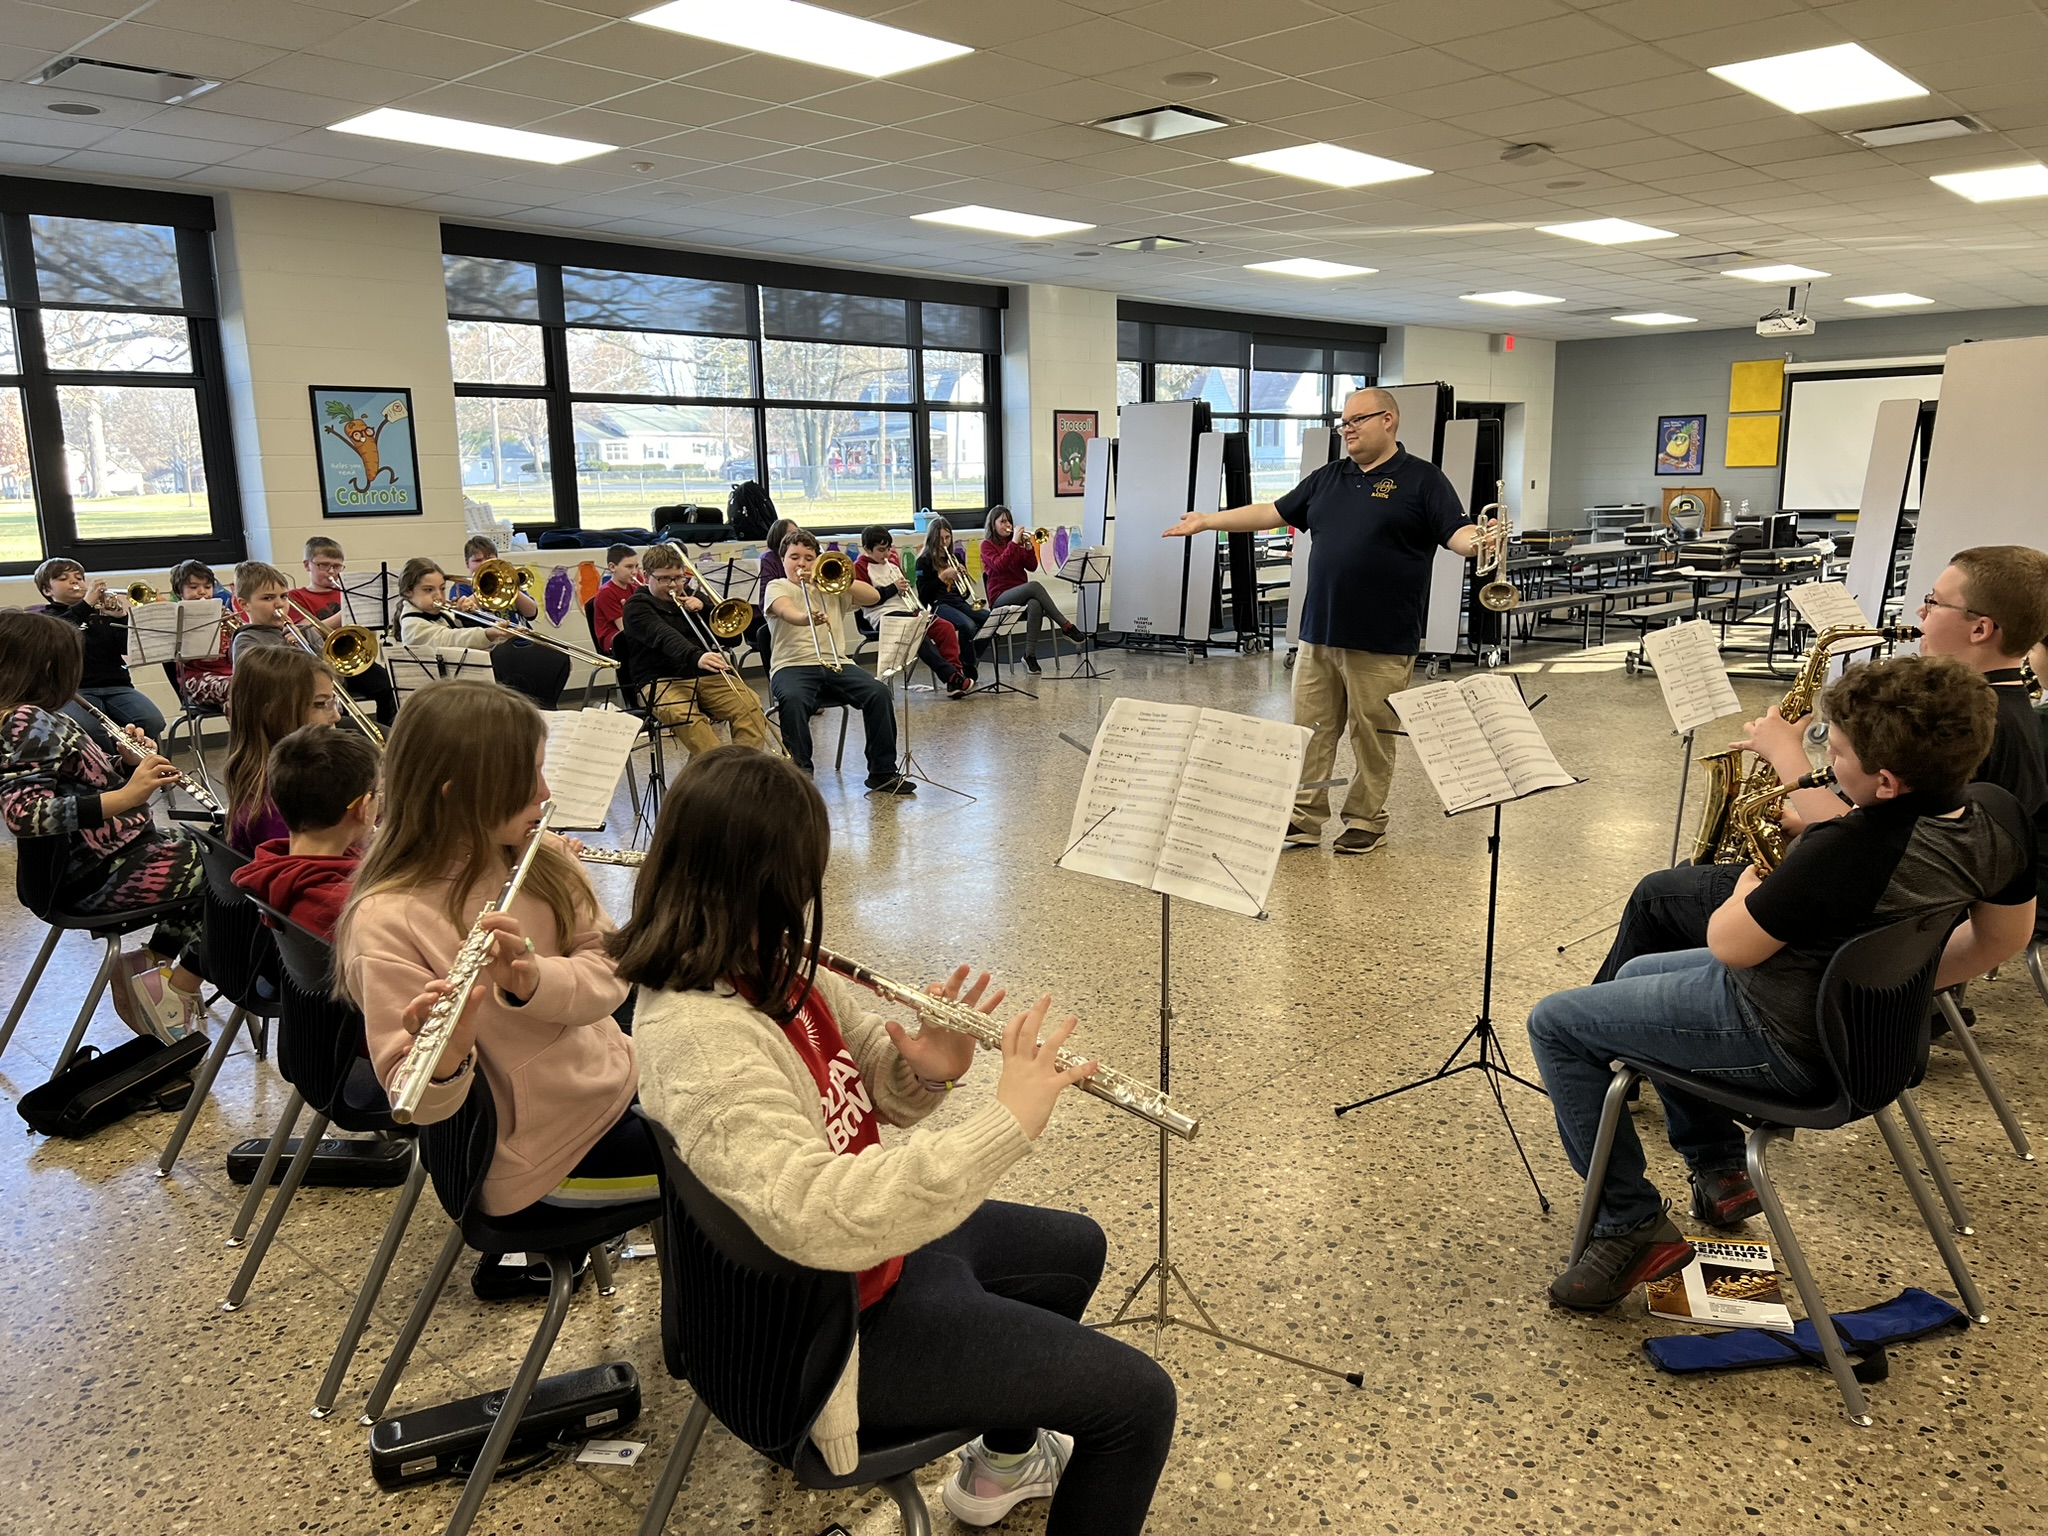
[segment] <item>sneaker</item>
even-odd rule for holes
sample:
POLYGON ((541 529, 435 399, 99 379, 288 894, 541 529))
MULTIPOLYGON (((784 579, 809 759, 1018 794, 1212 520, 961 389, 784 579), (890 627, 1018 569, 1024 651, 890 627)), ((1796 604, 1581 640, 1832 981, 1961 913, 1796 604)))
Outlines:
POLYGON ((1636 1287, 1664 1278, 1684 1268, 1696 1254, 1667 1213, 1661 1213, 1627 1234, 1592 1238, 1578 1261, 1549 1284, 1549 1295, 1556 1304, 1581 1311, 1603 1311, 1627 1297, 1636 1287))
POLYGON ((1283 846, 1306 847, 1321 846, 1321 827, 1298 819, 1292 819, 1289 824, 1283 846))
POLYGON ((974 688, 974 680, 962 672, 957 672, 946 682, 946 692, 955 699, 966 696, 974 688))
POLYGON ((1384 834, 1362 828, 1347 828, 1334 841, 1334 851, 1340 854, 1363 854, 1372 851, 1382 843, 1384 834))
MULTIPOLYGON (((489 1302, 534 1298, 547 1299, 551 1290, 551 1277, 546 1258, 532 1255, 511 1255, 522 1262, 515 1264, 505 1263, 506 1255, 485 1254, 480 1257, 472 1274, 471 1289, 477 1299, 489 1302)), ((579 1291, 589 1267, 589 1257, 586 1253, 575 1267, 571 1291, 579 1291)))
POLYGON ((1051 1497, 1071 1457, 1074 1442, 1071 1436, 1040 1429, 1035 1446, 1016 1466, 1004 1470, 992 1466, 983 1439, 977 1438, 961 1450, 959 1471, 943 1486, 942 1499, 948 1511, 963 1524, 980 1527, 990 1525, 1004 1518, 1018 1504, 1029 1499, 1051 1497))
POLYGON ((167 1044, 175 1043, 190 1034, 203 1032, 204 1010, 197 994, 184 992, 172 984, 168 968, 158 966, 131 975, 127 980, 147 1032, 167 1044))
POLYGON ((1692 1194, 1691 1211, 1697 1220, 1716 1227, 1733 1228, 1762 1212, 1761 1202, 1746 1169, 1738 1168, 1705 1174, 1695 1171, 1690 1176, 1692 1194))
POLYGON ((156 958, 148 950, 138 950, 120 955, 110 978, 109 991, 118 1018, 137 1036, 147 1036, 152 1032, 147 1017, 138 1011, 131 982, 138 974, 156 968, 156 958))
POLYGON ((894 775, 884 781, 867 785, 869 793, 874 794, 900 797, 913 796, 916 792, 916 787, 913 781, 901 775, 894 775))
POLYGON ((1035 676, 1042 674, 1042 669, 1036 657, 1028 655, 1023 658, 1023 663, 1028 672, 1035 676))

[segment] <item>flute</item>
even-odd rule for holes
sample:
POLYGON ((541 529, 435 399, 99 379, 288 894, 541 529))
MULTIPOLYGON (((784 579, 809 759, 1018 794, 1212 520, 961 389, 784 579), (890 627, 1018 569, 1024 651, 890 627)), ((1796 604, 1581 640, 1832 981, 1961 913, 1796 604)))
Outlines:
MULTIPOLYGON (((972 1037, 987 1048, 1000 1049, 1005 1026, 965 1003, 946 1000, 881 976, 859 963, 818 946, 814 951, 819 965, 915 1012, 920 1021, 972 1037)), ((1199 1127, 1199 1119, 1175 1107, 1166 1093, 1098 1064, 1096 1073, 1077 1084, 1085 1092, 1136 1115, 1184 1139, 1193 1139, 1199 1127)), ((1074 1051, 1061 1049, 1056 1060, 1061 1070, 1069 1069, 1089 1059, 1074 1051)))
MULTIPOLYGON (((139 763, 144 755, 158 753, 157 744, 145 737, 139 743, 125 733, 125 728, 81 695, 74 695, 74 701, 94 717, 124 755, 134 752, 133 763, 139 763)), ((173 782, 214 818, 225 823, 227 818, 225 810, 211 793, 193 776, 173 766, 176 777, 173 782)))
POLYGON ((634 849, 610 849, 586 847, 577 852, 578 861, 585 863, 633 868, 640 868, 646 859, 646 851, 634 849))
POLYGON ((498 897, 480 913, 451 965, 447 980, 449 990, 436 1000, 400 1067, 390 1093, 393 1120, 401 1125, 411 1123, 440 1058, 469 1003, 471 991, 490 960, 497 935, 482 926, 482 917, 507 911, 515 899, 545 838, 555 802, 543 802, 540 818, 498 897))

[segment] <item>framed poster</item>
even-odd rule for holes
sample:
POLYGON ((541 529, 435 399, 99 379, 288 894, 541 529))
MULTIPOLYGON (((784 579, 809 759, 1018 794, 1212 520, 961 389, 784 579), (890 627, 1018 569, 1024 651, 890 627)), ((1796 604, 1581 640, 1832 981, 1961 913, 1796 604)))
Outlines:
POLYGON ((1053 427, 1054 463, 1054 496, 1059 497, 1078 497, 1084 494, 1085 466, 1087 443, 1098 435, 1099 413, 1095 411, 1067 411, 1055 410, 1053 427))
POLYGON ((418 462, 409 390, 315 387, 309 390, 324 517, 422 515, 418 462))
POLYGON ((1655 457, 1655 474, 1660 475, 1698 475, 1703 467, 1706 418, 1704 414, 1658 416, 1655 457))

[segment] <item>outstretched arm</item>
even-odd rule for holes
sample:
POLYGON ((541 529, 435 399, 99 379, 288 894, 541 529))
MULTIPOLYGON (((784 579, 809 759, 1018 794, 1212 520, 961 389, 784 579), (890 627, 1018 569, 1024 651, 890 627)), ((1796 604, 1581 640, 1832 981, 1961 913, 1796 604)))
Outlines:
POLYGON ((1254 532, 1282 527, 1286 522, 1273 503, 1255 503, 1214 513, 1190 512, 1163 532, 1162 537, 1189 537, 1200 532, 1254 532))

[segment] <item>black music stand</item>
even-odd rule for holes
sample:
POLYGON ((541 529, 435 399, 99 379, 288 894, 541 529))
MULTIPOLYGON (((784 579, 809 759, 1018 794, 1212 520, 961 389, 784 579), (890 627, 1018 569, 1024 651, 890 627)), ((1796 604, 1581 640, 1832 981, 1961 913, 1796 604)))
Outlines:
POLYGON ((917 759, 912 746, 910 697, 912 668, 917 659, 919 646, 934 617, 928 610, 909 614, 883 614, 878 616, 880 621, 895 618, 907 619, 914 627, 915 632, 897 664, 884 671, 881 664, 889 655, 878 636, 877 675, 885 680, 901 677, 902 724, 899 735, 901 752, 899 775, 975 802, 979 797, 930 777, 917 759))
POLYGON ((968 644, 978 644, 984 640, 989 641, 989 658, 994 674, 994 682, 985 685, 976 684, 976 694, 991 695, 1013 692, 1036 700, 1037 694, 1002 680, 1002 664, 996 642, 1014 639, 1022 633, 1027 622, 1027 610, 1019 605, 986 611, 987 617, 981 629, 968 644))
MULTIPOLYGON (((1073 671, 1063 674, 1056 672, 1045 680, 1056 681, 1101 678, 1113 675, 1114 668, 1104 672, 1095 666, 1087 644, 1093 641, 1100 619, 1100 594, 1110 572, 1111 557, 1105 547, 1087 547, 1071 554, 1054 575, 1075 585, 1077 589, 1077 626, 1086 638, 1073 671)), ((1055 670, 1058 662, 1057 647, 1055 643, 1055 670)))

